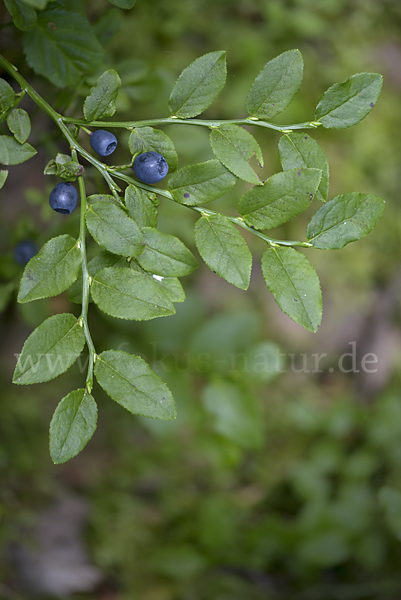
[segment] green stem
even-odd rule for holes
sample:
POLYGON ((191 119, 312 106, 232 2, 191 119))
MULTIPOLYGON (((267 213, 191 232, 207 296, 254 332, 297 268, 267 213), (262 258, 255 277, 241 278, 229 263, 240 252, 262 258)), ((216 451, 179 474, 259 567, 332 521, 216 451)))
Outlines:
MULTIPOLYGON (((79 245, 82 257, 82 308, 80 320, 81 322, 89 352, 89 359, 86 386, 88 393, 91 393, 93 386, 93 369, 96 358, 96 351, 91 336, 87 320, 89 303, 90 289, 90 277, 88 269, 86 250, 86 224, 85 220, 86 210, 86 194, 83 176, 78 176, 78 182, 80 194, 80 220, 79 245)), ((75 162, 79 162, 76 150, 72 148, 72 157, 75 162)))
MULTIPOLYGON (((98 169, 106 181, 115 197, 120 200, 118 193, 122 190, 116 185, 111 175, 121 180, 175 201, 170 192, 147 185, 121 173, 114 167, 110 167, 100 162, 92 156, 77 143, 66 125, 68 123, 88 127, 121 127, 131 129, 140 126, 170 124, 186 124, 202 126, 212 128, 227 123, 242 125, 256 125, 272 129, 283 133, 296 129, 315 128, 321 124, 317 122, 309 122, 285 126, 279 126, 250 117, 245 119, 231 120, 217 120, 181 119, 173 117, 140 121, 120 122, 93 121, 88 123, 82 119, 76 119, 68 117, 64 117, 55 111, 29 84, 18 72, 15 67, 0 55, 0 65, 13 77, 35 102, 58 126, 68 141, 72 150, 77 152, 98 169)), ((227 216, 228 219, 237 225, 253 233, 268 243, 275 245, 311 247, 310 243, 306 242, 286 240, 276 240, 246 225, 243 219, 227 216)), ((204 215, 216 215, 220 213, 197 207, 187 207, 204 215)))
POLYGON ((250 117, 241 119, 223 120, 180 119, 175 117, 171 117, 138 121, 117 122, 97 121, 88 122, 82 119, 76 119, 68 117, 63 117, 64 122, 80 126, 93 127, 112 127, 130 129, 138 127, 171 124, 180 124, 202 126, 210 128, 214 128, 224 124, 230 124, 254 126, 254 125, 271 129, 283 133, 287 133, 293 130, 317 128, 321 122, 315 121, 281 126, 277 125, 250 117))
MULTIPOLYGON (((252 233, 266 242, 273 245, 308 247, 312 247, 311 243, 307 242, 288 240, 278 240, 270 237, 246 224, 242 217, 234 217, 226 215, 222 215, 238 226, 252 233)), ((131 184, 168 199, 174 202, 176 202, 174 198, 170 192, 138 181, 128 176, 113 170, 113 175, 129 184, 131 184)), ((211 210, 200 207, 184 205, 180 205, 204 215, 214 216, 222 214, 211 210)))

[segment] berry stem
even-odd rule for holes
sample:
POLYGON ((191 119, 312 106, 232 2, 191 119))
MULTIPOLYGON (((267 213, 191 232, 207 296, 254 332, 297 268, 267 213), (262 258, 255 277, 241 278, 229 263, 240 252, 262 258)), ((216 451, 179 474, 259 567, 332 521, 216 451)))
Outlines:
MULTIPOLYGON (((89 303, 90 287, 90 278, 88 268, 86 250, 86 223, 85 219, 86 211, 86 194, 84 180, 82 175, 79 175, 78 181, 80 196, 80 220, 79 243, 82 259, 82 302, 81 321, 89 352, 89 356, 88 369, 86 383, 86 388, 89 394, 93 387, 93 369, 96 356, 96 351, 91 336, 87 320, 89 303)), ((75 162, 79 162, 76 150, 72 148, 72 158, 75 162)))
MULTIPOLYGON (((241 217, 234 217, 227 215, 222 215, 238 226, 252 233, 266 242, 270 244, 285 246, 312 247, 312 244, 308 242, 288 240, 278 240, 270 237, 259 231, 248 226, 241 217)), ((175 202, 174 198, 170 192, 166 190, 157 188, 153 186, 140 182, 120 172, 113 170, 113 176, 118 178, 128 183, 146 190, 175 202)), ((212 216, 222 214, 211 210, 196 206, 190 206, 182 204, 185 207, 201 214, 212 216)))
POLYGON ((182 119, 173 117, 136 121, 119 122, 93 121, 88 122, 82 119, 76 119, 68 117, 63 117, 63 122, 77 125, 81 127, 112 127, 129 129, 133 129, 139 127, 170 124, 180 124, 202 126, 210 128, 214 128, 224 124, 231 124, 253 126, 258 126, 271 129, 283 133, 289 133, 293 130, 306 129, 313 129, 318 127, 321 123, 317 121, 306 122, 289 125, 277 125, 264 121, 252 118, 248 118, 228 120, 220 120, 182 119))

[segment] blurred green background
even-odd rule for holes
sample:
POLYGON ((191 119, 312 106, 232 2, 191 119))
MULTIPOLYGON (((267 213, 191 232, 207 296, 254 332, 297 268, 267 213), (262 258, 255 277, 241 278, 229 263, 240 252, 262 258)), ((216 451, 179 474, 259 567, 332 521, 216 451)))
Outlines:
MULTIPOLYGON (((251 236, 245 236, 255 258, 250 290, 241 292, 202 266, 183 281, 187 298, 173 317, 135 324, 109 318, 91 306, 89 318, 97 351, 113 348, 143 355, 174 392, 179 418, 170 424, 134 417, 95 388, 99 409, 98 429, 85 451, 65 465, 53 466, 48 453, 48 425, 59 399, 84 382, 79 364, 53 382, 23 389, 10 384, 16 356, 28 334, 48 315, 79 310, 65 295, 17 307, 15 296, 22 269, 13 260, 13 248, 20 239, 34 238, 40 246, 53 235, 78 231, 78 213, 67 219, 52 212, 46 198, 57 180, 41 175, 46 162, 67 148, 46 117, 26 101, 34 123, 30 142, 42 149, 29 163, 13 168, 1 193, 0 244, 1 363, 0 472, 0 598, 53 597, 110 600, 398 600, 401 596, 401 341, 399 300, 401 281, 401 215, 399 193, 401 185, 401 2, 393 0, 140 0, 134 9, 125 13, 101 0, 90 0, 85 9, 107 51, 102 68, 77 89, 69 113, 79 115, 81 102, 98 75, 107 68, 116 68, 123 80, 116 117, 120 120, 167 116, 167 102, 172 85, 183 68, 200 55, 213 50, 227 50, 228 78, 224 91, 206 113, 211 119, 245 117, 245 100, 252 81, 266 62, 287 49, 298 48, 304 56, 304 83, 291 105, 275 122, 285 124, 313 120, 315 106, 325 89, 359 71, 382 72, 385 84, 377 106, 367 118, 351 130, 317 130, 309 132, 324 149, 330 163, 330 197, 352 191, 377 194, 386 200, 386 212, 371 235, 339 251, 306 252, 321 278, 324 306, 323 322, 318 334, 308 333, 280 312, 262 280, 259 263, 264 244, 251 236), (369 352, 379 359, 369 374, 360 363, 369 352), (325 355, 316 370, 314 354, 325 355), (340 357, 355 350, 355 355, 339 363, 340 357), (258 368, 261 355, 269 369, 258 368), (64 522, 69 532, 56 529, 64 522)), ((0 31, 3 52, 57 109, 61 111, 72 90, 57 91, 25 66, 19 35, 6 28, 0 31)), ((212 158, 206 129, 187 126, 164 127, 176 144, 180 166, 212 158)), ((161 200, 159 229, 178 236, 195 252, 192 230, 195 216, 186 208, 161 200)), ((265 156, 265 177, 280 170, 277 148, 279 133, 253 128, 265 156)), ((317 204, 310 211, 271 233, 273 237, 304 239, 306 223, 317 204)), ((239 181, 232 192, 210 207, 232 215, 247 184, 239 181)), ((128 160, 127 134, 116 129, 120 142, 116 164, 128 160)), ((90 194, 104 185, 88 167, 90 194)), ((70 10, 81 10, 81 1, 63 3, 70 10)), ((9 20, 1 5, 2 22, 9 20)))

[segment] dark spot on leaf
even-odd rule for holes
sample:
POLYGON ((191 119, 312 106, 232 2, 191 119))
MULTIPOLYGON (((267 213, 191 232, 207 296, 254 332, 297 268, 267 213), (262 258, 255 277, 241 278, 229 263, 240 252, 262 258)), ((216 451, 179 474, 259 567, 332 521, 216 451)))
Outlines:
POLYGON ((303 138, 306 140, 309 138, 306 136, 303 138))
POLYGON ((53 22, 48 22, 48 25, 47 25, 50 29, 55 30, 57 30, 57 28, 53 22))
POLYGON ((251 228, 254 229, 255 229, 255 227, 251 225, 251 228))
POLYGON ((299 300, 297 298, 293 298, 295 299, 293 300, 297 302, 299 300))
POLYGON ((374 103, 372 101, 370 104, 370 107, 374 107, 374 103))
POLYGON ((190 197, 190 194, 189 193, 185 193, 184 195, 184 199, 185 197, 186 199, 190 197))
POLYGON ((301 175, 301 171, 299 169, 297 172, 298 177, 302 176, 301 175))
POLYGON ((32 275, 28 272, 27 271, 27 276, 30 281, 33 281, 34 279, 32 275))

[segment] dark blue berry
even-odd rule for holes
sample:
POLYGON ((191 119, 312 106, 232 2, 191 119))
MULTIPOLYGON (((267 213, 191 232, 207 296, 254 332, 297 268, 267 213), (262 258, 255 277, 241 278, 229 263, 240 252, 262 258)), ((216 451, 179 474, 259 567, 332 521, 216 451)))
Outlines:
POLYGON ((14 250, 14 257, 16 262, 21 265, 24 266, 29 262, 31 258, 37 254, 38 249, 35 243, 31 240, 25 240, 18 243, 14 250))
POLYGON ((113 153, 117 146, 117 139, 115 135, 110 132, 103 130, 97 130, 91 135, 90 142, 91 148, 101 156, 107 156, 113 153))
POLYGON ((78 197, 77 192, 74 186, 70 183, 66 182, 63 182, 56 185, 50 194, 49 201, 51 208, 57 212, 63 214, 70 214, 75 208, 77 204, 78 197))
POLYGON ((132 168, 137 178, 143 182, 149 184, 153 184, 162 180, 168 174, 168 165, 164 157, 156 151, 150 151, 141 154, 136 157, 132 168))

